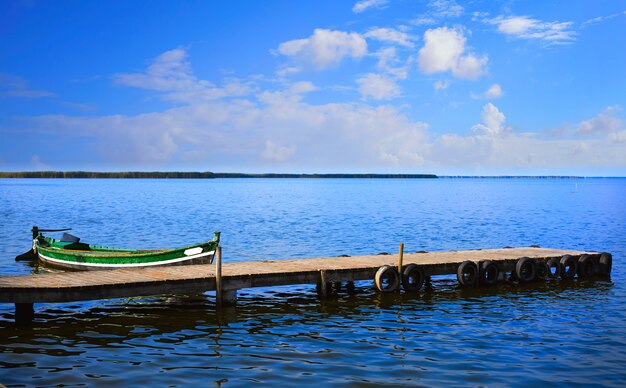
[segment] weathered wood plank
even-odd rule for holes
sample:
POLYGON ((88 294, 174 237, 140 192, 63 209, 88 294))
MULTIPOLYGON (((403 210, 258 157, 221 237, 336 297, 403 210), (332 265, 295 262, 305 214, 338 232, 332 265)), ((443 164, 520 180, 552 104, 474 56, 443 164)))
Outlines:
MULTIPOLYGON (((58 273, 0 277, 0 302, 22 303, 45 302, 61 302, 151 295, 169 293, 191 293, 215 290, 216 269, 214 265, 202 264, 198 265, 58 273)), ((373 256, 333 257, 290 260, 271 260, 259 262, 242 262, 222 264, 223 290, 234 290, 243 288, 311 283, 318 283, 322 272, 333 281, 348 281, 372 279, 377 269, 383 265, 396 266, 398 257, 394 255, 377 255, 373 256)), ((576 256, 586 253, 597 253, 543 248, 512 248, 500 249, 421 253, 404 253, 403 264, 415 263, 423 267, 425 274, 429 276, 455 273, 458 265, 466 260, 476 261, 489 260, 495 261, 503 268, 510 270, 519 257, 543 258, 558 257, 568 254, 576 256)))

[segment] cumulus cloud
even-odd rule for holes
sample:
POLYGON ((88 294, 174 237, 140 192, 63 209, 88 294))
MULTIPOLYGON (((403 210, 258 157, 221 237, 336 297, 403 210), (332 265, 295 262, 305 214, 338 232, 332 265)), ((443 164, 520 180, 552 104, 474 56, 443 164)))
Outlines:
POLYGON ((485 21, 490 24, 496 25, 499 32, 506 35, 524 39, 536 39, 541 40, 550 44, 566 44, 574 41, 576 33, 572 30, 573 22, 546 22, 525 16, 499 16, 485 21))
POLYGON ((427 30, 424 34, 424 45, 419 51, 418 63, 421 71, 427 74, 450 71, 455 77, 465 79, 474 80, 479 78, 485 73, 488 60, 487 56, 478 57, 472 53, 466 53, 466 40, 462 30, 445 27, 427 30))
POLYGON ((502 87, 498 84, 493 84, 484 94, 485 98, 500 98, 503 94, 502 87))
POLYGON ((377 8, 383 8, 388 4, 388 0, 362 0, 357 2, 356 2, 352 9, 353 13, 359 13, 363 12, 368 9, 377 8))
POLYGON ((608 106, 605 110, 594 117, 588 120, 583 121, 577 125, 576 133, 580 135, 589 135, 608 134, 615 133, 624 128, 624 122, 617 117, 616 116, 621 109, 617 106, 608 106))
POLYGON ((224 88, 219 88, 209 81, 199 79, 194 76, 188 58, 187 49, 177 48, 163 53, 155 58, 150 64, 145 72, 139 73, 121 73, 114 75, 114 81, 121 85, 163 92, 162 96, 167 100, 183 102, 221 98, 227 96, 240 96, 249 93, 249 87, 234 79, 227 82, 224 88))
POLYGON ((411 36, 405 32, 400 31, 396 29, 390 28, 373 28, 363 35, 367 38, 373 39, 402 46, 409 47, 409 48, 414 47, 411 36))
POLYGON ((281 43, 276 51, 280 54, 295 59, 305 64, 309 64, 318 69, 324 69, 329 67, 338 65, 344 58, 349 57, 356 59, 363 57, 367 52, 367 43, 363 36, 357 33, 322 29, 315 29, 313 35, 308 38, 293 40, 281 43))
POLYGON ((483 120, 483 124, 477 124, 471 128, 472 130, 483 133, 486 135, 494 137, 499 135, 503 133, 505 129, 504 124, 505 120, 505 116, 496 106, 491 103, 487 103, 483 108, 481 116, 483 120))
MULTIPOLYGON (((355 103, 312 103, 305 101, 304 94, 318 89, 312 82, 302 81, 294 83, 281 83, 281 89, 255 89, 249 94, 235 98, 224 95, 209 99, 178 101, 175 107, 161 111, 130 115, 86 116, 54 115, 14 119, 12 130, 73 141, 59 142, 59 147, 81 144, 90 150, 89 154, 76 162, 77 169, 89 163, 115 165, 153 168, 158 166, 203 168, 222 170, 289 168, 296 170, 336 170, 421 171, 449 173, 454 170, 463 173, 502 171, 509 173, 571 169, 590 171, 626 171, 626 130, 618 107, 610 106, 595 116, 576 125, 569 131, 554 137, 547 133, 518 134, 508 126, 505 114, 491 102, 484 105, 481 112, 482 122, 470 127, 466 135, 430 129, 428 124, 408 117, 399 108, 384 104, 373 106, 363 101, 355 103)), ((400 94, 389 74, 371 74, 363 75, 360 84, 364 99, 386 99, 400 94)), ((184 72, 193 85, 183 87, 167 85, 140 76, 127 85, 148 87, 165 96, 175 90, 191 90, 204 83, 183 66, 184 72)), ((163 78, 160 74, 169 74, 170 70, 152 71, 148 70, 139 74, 163 78)), ((54 166, 51 155, 41 155, 49 165, 54 166)), ((444 79, 438 85, 443 90, 450 82, 444 79)), ((178 56, 174 63, 184 62, 185 56, 178 56)), ((0 127, 0 131, 7 132, 6 127, 0 127)), ((42 161, 35 157, 34 164, 42 161)))
POLYGON ((478 95, 473 93, 472 92, 471 97, 474 99, 496 99, 501 97, 504 93, 500 85, 498 84, 493 84, 483 93, 478 95))
POLYGON ((385 75, 370 73, 356 80, 359 85, 358 90, 364 99, 371 98, 375 100, 385 100, 392 99, 399 96, 401 93, 400 89, 395 80, 385 75))
POLYGON ((626 154, 623 150, 626 133, 623 126, 617 128, 612 124, 602 127, 606 129, 611 128, 612 132, 596 138, 584 140, 575 135, 564 138, 545 138, 536 133, 517 134, 505 125, 506 117, 499 109, 489 102, 482 110, 483 123, 473 126, 470 135, 443 134, 433 139, 428 148, 429 152, 425 154, 427 165, 438 166, 445 166, 449 169, 466 172, 485 173, 492 171, 506 171, 505 174, 518 173, 536 174, 538 170, 550 173, 557 171, 591 171, 609 168, 626 169, 626 154))
POLYGON ((417 158, 419 143, 409 147, 403 140, 414 142, 424 138, 426 124, 410 120, 395 108, 385 105, 374 107, 364 104, 346 103, 308 104, 288 87, 283 91, 264 91, 254 98, 203 100, 157 112, 136 115, 88 116, 76 117, 63 115, 34 117, 22 120, 22 130, 53 136, 85 137, 96 139, 94 153, 114 164, 137 166, 179 165, 192 162, 217 167, 231 168, 257 166, 271 166, 277 163, 291 163, 296 167, 334 168, 338 166, 360 168, 374 167, 389 164, 389 155, 396 155, 401 164, 417 158))

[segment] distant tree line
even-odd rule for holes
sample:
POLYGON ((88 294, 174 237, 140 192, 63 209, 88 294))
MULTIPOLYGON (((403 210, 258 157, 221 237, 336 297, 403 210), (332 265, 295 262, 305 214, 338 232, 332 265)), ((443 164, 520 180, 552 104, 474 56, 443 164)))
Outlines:
POLYGON ((193 179, 214 178, 214 174, 210 172, 98 172, 76 171, 27 171, 25 172, 0 172, 0 178, 114 178, 118 179, 131 178, 147 178, 164 179, 169 178, 174 179, 195 178, 193 179))
POLYGON ((429 174, 282 174, 278 173, 258 174, 232 173, 192 172, 98 172, 76 171, 24 171, 20 172, 0 172, 0 178, 108 178, 121 179, 130 178, 135 179, 139 178, 164 179, 200 179, 223 178, 383 178, 406 179, 433 178, 438 178, 437 175, 429 174))

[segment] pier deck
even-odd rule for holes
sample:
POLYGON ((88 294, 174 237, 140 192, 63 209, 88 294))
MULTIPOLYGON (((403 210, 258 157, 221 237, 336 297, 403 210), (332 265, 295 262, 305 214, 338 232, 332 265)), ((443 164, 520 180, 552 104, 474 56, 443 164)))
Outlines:
MULTIPOLYGON (((209 264, 197 265, 153 267, 147 268, 55 273, 0 277, 0 303, 16 303, 16 316, 24 309, 29 315, 34 303, 48 303, 168 294, 194 293, 215 290, 218 282, 226 297, 232 299, 236 298, 236 290, 245 288, 302 284, 327 284, 335 282, 373 279, 377 270, 383 265, 398 266, 398 255, 374 255, 366 256, 314 258, 305 259, 226 263, 221 266, 221 280, 216 281, 217 267, 209 264)), ((497 264, 501 272, 512 271, 518 259, 525 257, 536 259, 545 259, 567 255, 578 256, 585 254, 596 255, 600 253, 543 248, 512 248, 422 253, 404 253, 403 266, 414 263, 420 266, 425 276, 455 274, 460 264, 465 261, 481 262, 489 259, 497 264)))

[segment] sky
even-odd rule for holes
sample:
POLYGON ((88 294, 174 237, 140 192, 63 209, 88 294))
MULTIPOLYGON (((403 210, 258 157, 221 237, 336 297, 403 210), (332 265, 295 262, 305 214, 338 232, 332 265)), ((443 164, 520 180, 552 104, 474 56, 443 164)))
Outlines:
POLYGON ((626 176, 626 0, 519 1, 389 0, 317 1, 69 1, 7 0, 0 2, 0 171, 53 170, 123 171, 175 171, 327 173, 432 173, 442 175, 553 175, 626 176))

